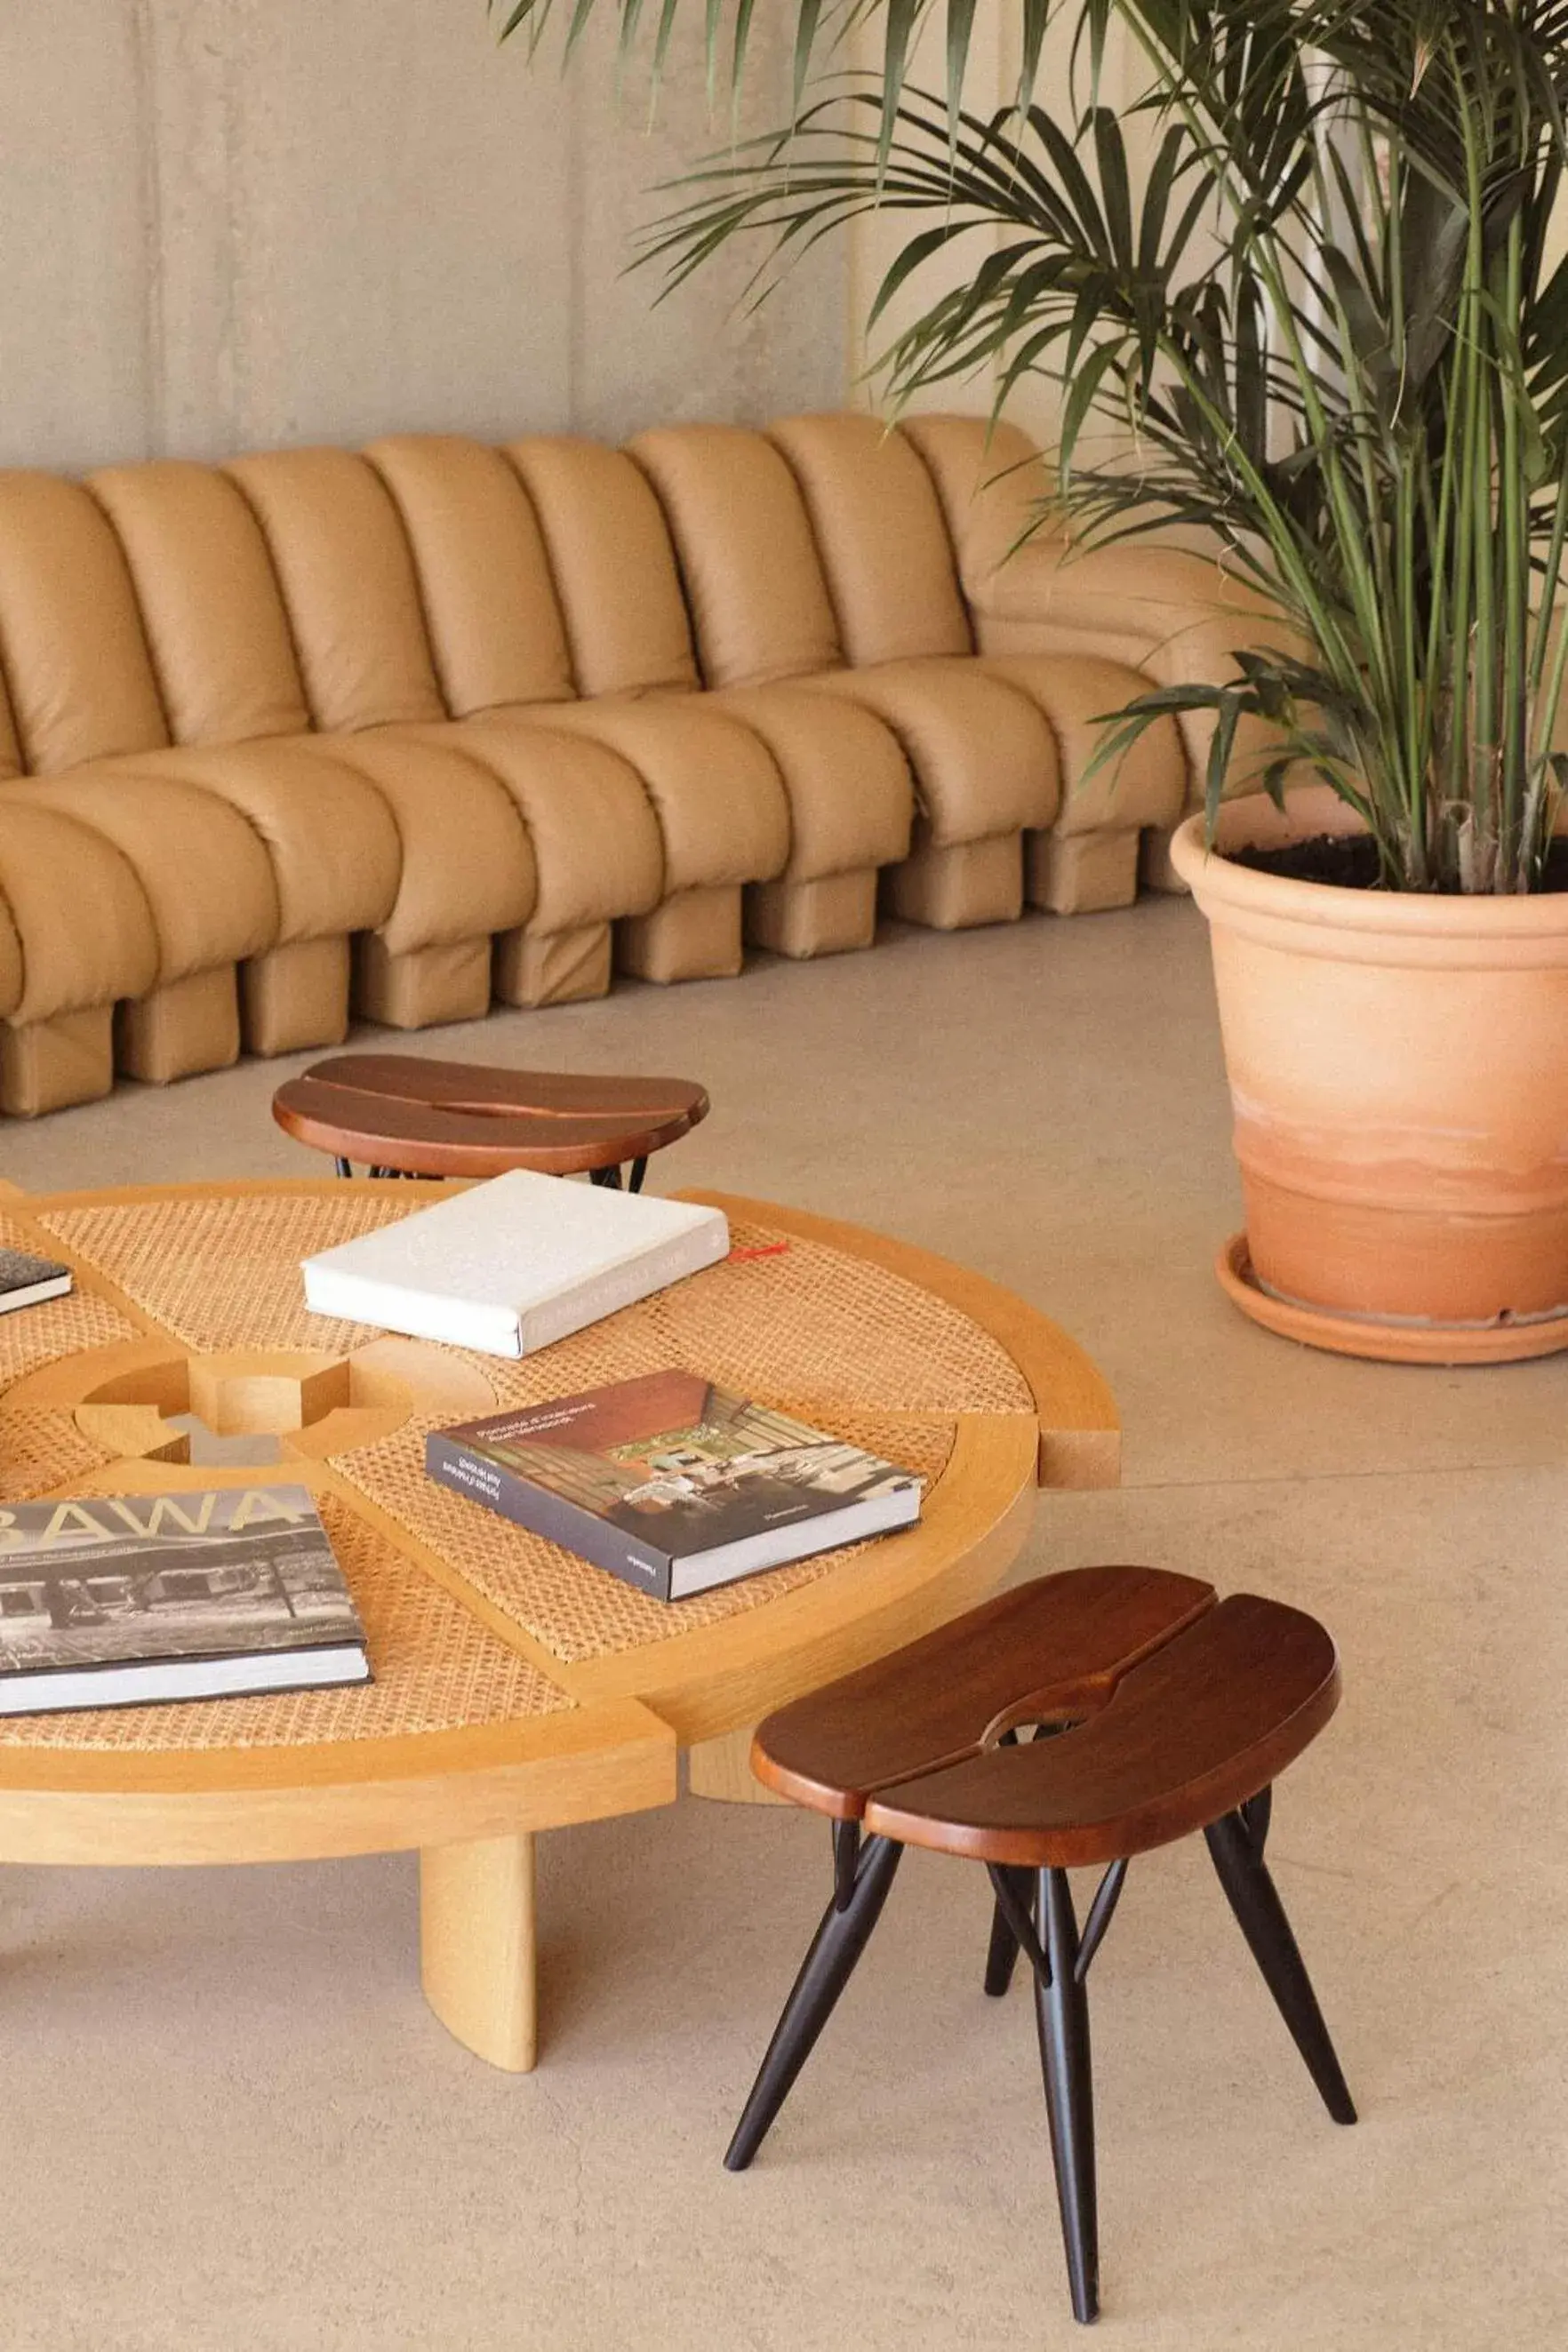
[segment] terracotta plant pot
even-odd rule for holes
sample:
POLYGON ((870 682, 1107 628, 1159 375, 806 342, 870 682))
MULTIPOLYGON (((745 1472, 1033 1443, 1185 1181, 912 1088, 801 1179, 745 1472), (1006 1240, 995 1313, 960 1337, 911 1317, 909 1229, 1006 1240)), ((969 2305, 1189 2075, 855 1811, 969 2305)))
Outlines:
POLYGON ((1568 895, 1481 899, 1357 890, 1279 877, 1231 863, 1225 850, 1360 830, 1354 815, 1323 786, 1291 793, 1286 816, 1259 797, 1231 803, 1222 813, 1215 855, 1205 846, 1202 816, 1191 817, 1173 836, 1173 861, 1208 919, 1247 1227, 1221 1255, 1221 1281, 1254 1319, 1321 1347, 1394 1360, 1500 1361, 1568 1348, 1568 895))

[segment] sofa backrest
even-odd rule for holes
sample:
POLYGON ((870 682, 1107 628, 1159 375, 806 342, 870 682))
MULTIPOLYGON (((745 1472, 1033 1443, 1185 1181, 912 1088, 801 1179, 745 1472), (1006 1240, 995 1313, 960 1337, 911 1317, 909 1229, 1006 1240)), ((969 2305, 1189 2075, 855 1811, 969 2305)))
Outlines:
POLYGON ((801 415, 772 425, 771 437, 788 460, 803 494, 824 564, 847 657, 857 666, 901 658, 970 653, 973 639, 946 525, 930 474, 908 439, 868 415, 801 415))
POLYGON ((648 430, 627 446, 654 486, 674 536, 705 678, 711 687, 749 687, 839 665, 845 657, 834 607, 804 499, 786 458, 764 434, 734 426, 698 425, 648 430))
POLYGON ((101 507, 85 487, 47 475, 11 470, 0 475, 0 630, 19 761, 30 771, 49 771, 96 758, 160 748, 170 739, 125 556, 101 507))
POLYGON ((953 552, 952 471, 868 416, 792 417, 763 432, 711 425, 649 431, 622 451, 574 436, 531 436, 497 448, 455 436, 388 436, 363 453, 308 447, 239 457, 222 467, 168 460, 105 468, 82 484, 33 472, 0 473, 0 777, 160 749, 437 719, 574 697, 748 685, 838 666, 971 650, 971 630, 953 552))
POLYGON ((391 495, 374 467, 364 458, 336 448, 302 448, 237 458, 226 469, 245 493, 262 526, 287 609, 313 723, 321 730, 354 730, 379 724, 433 722, 446 717, 408 541, 391 495))
POLYGON ((413 553, 437 675, 448 710, 465 718, 497 707, 569 698, 575 692, 567 635, 538 518, 514 467, 500 450, 456 436, 410 436, 382 438, 364 453, 384 479, 398 509, 413 553))
POLYGON ((526 436, 506 448, 539 517, 566 625, 577 691, 584 696, 696 687, 697 666, 676 560, 664 516, 646 479, 624 453, 578 436, 526 436))
POLYGON ((304 688, 268 546, 256 516, 238 485, 217 468, 184 461, 153 461, 105 469, 89 477, 89 487, 109 517, 129 568, 171 733, 176 742, 228 741, 301 731, 310 724, 304 688))

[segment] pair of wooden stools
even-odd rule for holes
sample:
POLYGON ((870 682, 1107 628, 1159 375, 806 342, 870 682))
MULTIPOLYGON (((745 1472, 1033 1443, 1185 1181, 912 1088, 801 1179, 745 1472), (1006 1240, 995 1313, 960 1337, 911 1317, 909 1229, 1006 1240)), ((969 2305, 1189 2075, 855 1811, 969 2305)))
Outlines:
POLYGON ((773 1790, 831 1819, 834 1894, 791 1993, 724 2161, 732 2171, 749 2166, 868 1943, 906 1845, 983 1861, 996 1897, 984 1990, 1004 1993, 1021 1949, 1031 1969, 1048 2119, 1073 2310, 1086 2323, 1099 2314, 1098 2235, 1087 1974, 1120 1895, 1130 1858, 1202 1829, 1227 1900, 1331 2117, 1349 2125, 1356 2113, 1264 1855, 1273 1780, 1321 1731, 1339 1702, 1338 1659, 1326 1630, 1301 1612, 1248 1594, 1218 1601, 1212 1587, 1192 1578, 1139 1567, 1093 1567, 1016 1587, 921 1640, 774 1714, 761 1726, 752 1753, 755 1774, 773 1790), (1067 1872, 1074 1865, 1107 1865, 1080 1929, 1067 1872))

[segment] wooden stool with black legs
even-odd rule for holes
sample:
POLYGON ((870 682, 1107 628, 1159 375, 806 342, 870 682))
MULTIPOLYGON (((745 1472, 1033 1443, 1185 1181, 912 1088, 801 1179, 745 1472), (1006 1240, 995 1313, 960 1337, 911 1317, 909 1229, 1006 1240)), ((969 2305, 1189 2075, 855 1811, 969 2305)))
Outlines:
POLYGON ((367 1163, 371 1177, 489 1178, 518 1169, 561 1176, 587 1172, 595 1184, 620 1190, 623 1167, 630 1166, 626 1190, 640 1192, 648 1157, 681 1138, 707 1116, 710 1098, 700 1084, 675 1078, 547 1073, 438 1060, 420 1055, 352 1053, 329 1056, 278 1087, 271 1105, 275 1121, 300 1142, 332 1156, 340 1177, 350 1177, 355 1160, 367 1163))
POLYGON ((1341 1681, 1333 1642, 1314 1618, 1249 1593, 1219 1600, 1208 1583, 1156 1569, 1102 1565, 1020 1585, 911 1644, 773 1714, 756 1732, 752 1768, 766 1787, 831 1819, 834 1893, 786 2004, 724 2161, 732 2171, 750 2166, 875 1927, 906 1845, 984 1862, 996 1897, 984 1990, 1005 1992, 1020 1948, 1033 1970, 1038 2038, 1073 2310, 1086 2323, 1099 2312, 1097 2206, 1087 1975, 1119 1898, 1130 1858, 1202 1830, 1226 1898, 1331 2116, 1350 2125, 1356 2112, 1264 1855, 1274 1778, 1314 1739, 1337 1706, 1341 1681), (1105 1865, 1104 1875, 1080 1928, 1067 1873, 1079 1865, 1105 1865))

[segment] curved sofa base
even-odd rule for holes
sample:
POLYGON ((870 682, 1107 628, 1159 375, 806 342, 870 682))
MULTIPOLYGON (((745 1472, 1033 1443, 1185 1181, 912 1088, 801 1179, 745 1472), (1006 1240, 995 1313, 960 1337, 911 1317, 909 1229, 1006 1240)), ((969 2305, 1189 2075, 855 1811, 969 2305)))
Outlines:
POLYGON ((1140 835, 1136 829, 1123 832, 1101 831, 1068 835, 1037 831, 1025 835, 1026 897, 1031 906, 1059 914, 1085 913, 1123 908, 1135 902, 1139 882, 1140 835))
POLYGON ((363 934, 353 942, 353 1006, 360 1017, 398 1029, 411 1030, 482 1017, 489 1011, 491 994, 491 949, 489 936, 444 943, 393 953, 377 934, 363 934))
POLYGON ((1187 885, 1177 873, 1172 858, 1171 845, 1178 826, 1162 825, 1148 830, 1143 834, 1140 865, 1140 879, 1145 888, 1169 895, 1190 896, 1187 885))
POLYGON ((337 1045, 345 1039, 349 1025, 350 943, 346 935, 291 941, 247 961, 239 967, 241 1024, 247 1051, 265 1056, 337 1045))
POLYGON ((104 1004, 25 1024, 0 1021, 0 1112, 27 1118, 108 1096, 114 1085, 113 1006, 104 1004))
POLYGON ((649 915, 626 919, 616 925, 616 964, 622 972, 656 983, 736 976, 742 970, 742 892, 740 885, 698 886, 674 893, 649 915))
POLYGON ((610 923, 602 920, 551 932, 536 932, 521 928, 498 936, 494 943, 492 982, 494 996, 504 1005, 530 1008, 602 998, 610 992, 613 961, 613 938, 610 923))
POLYGON ((242 1043, 237 968, 227 962, 162 985, 140 999, 121 1002, 113 1011, 114 1061, 120 1073, 145 1083, 164 1084, 184 1076, 231 1066, 238 1058, 242 1043))
POLYGON ((865 949, 874 945, 877 910, 878 870, 871 867, 808 880, 784 880, 750 886, 745 898, 744 928, 747 943, 798 961, 865 949))
POLYGON ((983 839, 940 845, 921 838, 908 859, 885 872, 885 901, 889 912, 900 919, 941 930, 953 930, 1016 920, 1023 910, 1023 834, 1015 832, 983 839))

